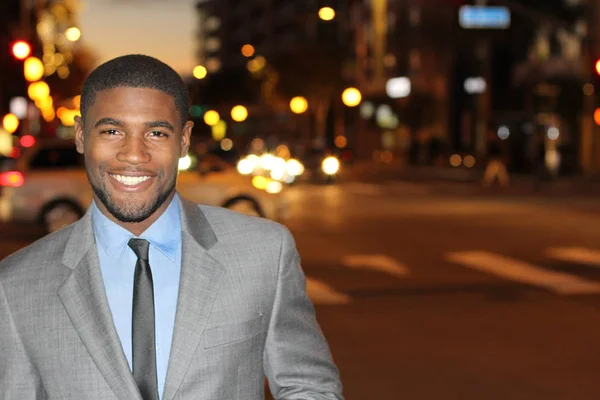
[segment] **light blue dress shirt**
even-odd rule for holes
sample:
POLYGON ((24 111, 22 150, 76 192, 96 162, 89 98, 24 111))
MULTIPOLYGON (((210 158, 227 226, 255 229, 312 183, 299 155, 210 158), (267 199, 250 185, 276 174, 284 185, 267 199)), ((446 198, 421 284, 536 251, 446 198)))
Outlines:
MULTIPOLYGON (((172 341, 180 278, 181 264, 181 228, 179 199, 176 194, 166 211, 139 237, 150 241, 149 261, 153 277, 155 313, 156 347, 158 388, 161 399, 163 393, 172 341)), ((134 235, 102 214, 95 203, 92 203, 92 217, 102 275, 113 320, 131 370, 132 360, 132 309, 134 273, 137 257, 127 244, 134 235)))

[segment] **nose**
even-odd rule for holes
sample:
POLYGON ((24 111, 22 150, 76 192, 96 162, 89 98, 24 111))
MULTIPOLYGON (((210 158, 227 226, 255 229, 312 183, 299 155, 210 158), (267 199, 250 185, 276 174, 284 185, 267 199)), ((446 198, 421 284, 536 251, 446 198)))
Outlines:
POLYGON ((136 135, 127 137, 122 143, 124 144, 117 150, 117 160, 126 163, 133 165, 143 164, 149 162, 151 159, 151 155, 144 140, 144 138, 136 135))

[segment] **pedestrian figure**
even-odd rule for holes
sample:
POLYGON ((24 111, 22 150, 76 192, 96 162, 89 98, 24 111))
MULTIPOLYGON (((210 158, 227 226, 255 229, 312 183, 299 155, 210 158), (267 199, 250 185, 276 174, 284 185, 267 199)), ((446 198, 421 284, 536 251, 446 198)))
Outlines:
POLYGON ((484 187, 490 187, 497 179, 498 184, 503 187, 509 187, 509 177, 507 169, 502 156, 502 149, 497 141, 493 141, 491 144, 489 153, 490 159, 487 165, 484 173, 483 184, 484 187))

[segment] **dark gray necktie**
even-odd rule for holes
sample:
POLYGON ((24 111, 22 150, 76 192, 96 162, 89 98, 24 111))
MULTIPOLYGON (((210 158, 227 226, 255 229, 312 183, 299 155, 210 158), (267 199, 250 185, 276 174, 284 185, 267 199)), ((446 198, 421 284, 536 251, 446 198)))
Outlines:
POLYGON ((155 346, 155 328, 153 282, 149 261, 149 241, 142 239, 132 239, 128 243, 129 247, 134 251, 138 258, 135 269, 134 278, 132 324, 132 341, 133 359, 132 363, 133 375, 144 400, 159 400, 158 391, 155 346))

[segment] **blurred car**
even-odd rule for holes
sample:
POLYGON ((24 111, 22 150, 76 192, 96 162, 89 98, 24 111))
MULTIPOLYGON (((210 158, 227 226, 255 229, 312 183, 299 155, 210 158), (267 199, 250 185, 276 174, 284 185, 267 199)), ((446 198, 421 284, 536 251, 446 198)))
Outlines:
POLYGON ((302 180, 317 183, 333 183, 337 181, 337 177, 341 167, 341 158, 336 154, 328 150, 316 149, 309 149, 302 159, 305 170, 302 180))
MULTIPOLYGON (((6 222, 15 222, 38 223, 48 232, 53 232, 79 219, 91 203, 93 195, 85 173, 83 156, 76 152, 73 141, 67 140, 40 140, 35 146, 24 150, 19 158, 3 162, 0 171, 0 220, 6 222)), ((198 203, 229 208, 242 213, 278 220, 285 218, 287 207, 283 193, 268 193, 253 186, 250 179, 237 173, 234 168, 226 168, 215 162, 213 167, 203 162, 203 170, 180 171, 177 188, 183 197, 198 203)))

